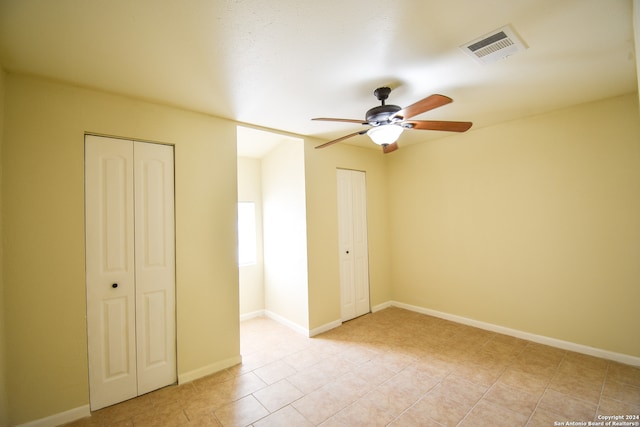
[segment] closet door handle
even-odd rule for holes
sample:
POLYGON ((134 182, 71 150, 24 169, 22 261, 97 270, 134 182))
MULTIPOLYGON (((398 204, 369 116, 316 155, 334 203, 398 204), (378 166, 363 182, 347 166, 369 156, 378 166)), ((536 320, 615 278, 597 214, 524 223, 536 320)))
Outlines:
POLYGON ((112 288, 117 288, 118 286, 118 284, 117 283, 113 283, 112 286, 112 288))

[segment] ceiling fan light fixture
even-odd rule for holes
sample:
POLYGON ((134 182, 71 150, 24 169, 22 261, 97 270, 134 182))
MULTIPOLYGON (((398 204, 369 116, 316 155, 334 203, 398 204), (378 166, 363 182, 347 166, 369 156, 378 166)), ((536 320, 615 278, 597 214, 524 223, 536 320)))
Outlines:
POLYGON ((393 124, 382 125, 373 127, 367 131, 367 134, 375 144, 383 146, 391 144, 397 140, 403 131, 403 127, 393 124))

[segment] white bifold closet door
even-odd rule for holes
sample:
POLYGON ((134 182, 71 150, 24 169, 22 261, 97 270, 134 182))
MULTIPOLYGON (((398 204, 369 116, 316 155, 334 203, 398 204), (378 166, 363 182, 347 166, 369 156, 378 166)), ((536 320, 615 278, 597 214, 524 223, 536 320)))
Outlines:
POLYGON ((338 219, 339 251, 341 299, 341 317, 343 322, 370 312, 369 288, 368 253, 366 199, 366 186, 365 173, 360 171, 337 169, 338 219))
POLYGON ((86 135, 85 141, 85 197, 87 320, 90 398, 91 409, 95 410, 148 392, 176 382, 175 270, 174 179, 173 146, 86 135))

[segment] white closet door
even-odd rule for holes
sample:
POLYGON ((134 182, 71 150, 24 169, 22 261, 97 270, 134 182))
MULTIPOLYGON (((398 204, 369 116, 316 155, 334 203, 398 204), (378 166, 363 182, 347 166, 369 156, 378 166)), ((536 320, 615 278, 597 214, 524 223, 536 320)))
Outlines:
POLYGON ((134 243, 133 150, 132 141, 87 136, 85 155, 86 251, 88 346, 90 379, 91 409, 95 410, 108 405, 137 396, 135 313, 134 243))
POLYGON ((91 409, 96 410, 174 383, 176 379, 174 188, 173 147, 102 137, 87 136, 85 142, 86 253, 87 283, 87 318, 91 409))
POLYGON ((354 272, 355 303, 356 317, 370 312, 369 287, 368 254, 367 219, 366 206, 366 188, 365 173, 358 171, 351 171, 352 197, 353 224, 354 272))
POLYGON ((164 145, 134 142, 135 171, 135 258, 137 337, 138 394, 142 394, 176 382, 175 313, 175 267, 173 147, 164 145))
POLYGON ((339 254, 340 287, 341 291, 341 317, 343 321, 356 317, 356 312, 354 279, 355 275, 354 269, 353 238, 353 228, 352 191, 350 171, 337 169, 338 218, 339 254))
POLYGON ((338 169, 337 174, 339 252, 340 272, 341 300, 341 312, 342 320, 346 321, 369 312, 370 308, 369 293, 368 250, 366 210, 366 181, 364 172, 338 169))

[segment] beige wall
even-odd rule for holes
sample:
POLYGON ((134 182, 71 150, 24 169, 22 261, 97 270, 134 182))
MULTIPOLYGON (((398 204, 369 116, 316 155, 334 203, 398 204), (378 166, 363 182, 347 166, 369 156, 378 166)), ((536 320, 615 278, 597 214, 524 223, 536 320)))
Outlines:
POLYGON ((256 158, 238 157, 238 202, 254 202, 256 211, 256 265, 239 266, 239 288, 240 316, 265 309, 264 298, 262 223, 262 195, 261 160, 256 158))
MULTIPOLYGON (((304 171, 300 169, 303 165, 295 160, 289 160, 295 153, 284 154, 276 150, 262 160, 263 177, 271 172, 302 175, 303 171, 305 176, 284 176, 283 183, 305 183, 306 187, 301 194, 306 193, 306 214, 307 262, 308 298, 292 297, 289 292, 279 292, 277 287, 267 286, 265 308, 306 329, 314 329, 340 320, 340 300, 337 231, 337 195, 336 168, 343 168, 361 170, 367 173, 367 188, 371 306, 385 303, 391 299, 391 285, 390 276, 386 177, 385 156, 378 151, 337 144, 329 149, 315 150, 313 146, 320 145, 323 141, 306 138, 304 150, 304 171), (308 310, 308 321, 304 320, 303 308, 308 310)), ((267 179, 267 186, 276 192, 276 197, 286 197, 276 182, 281 180, 276 176, 267 179)), ((288 280, 286 271, 283 277, 273 272, 274 283, 288 280)), ((247 167, 242 159, 239 171, 247 167)))
POLYGON ((369 252, 370 290, 370 299, 372 307, 391 300, 390 256, 388 227, 390 219, 388 215, 387 184, 385 157, 380 151, 361 148, 343 144, 336 144, 330 147, 318 150, 313 147, 326 141, 307 139, 305 143, 305 165, 307 202, 309 290, 309 328, 313 330, 329 323, 341 320, 338 255, 337 210, 337 195, 336 168, 342 168, 366 171, 367 199, 367 217, 369 252))
MULTIPOLYGON (((6 369, 6 352, 4 303, 3 256, 3 245, 0 243, 0 426, 5 426, 9 424, 8 398, 6 384, 7 384, 6 369)), ((2 212, 2 175, 3 177, 2 168, 2 144, 4 133, 4 93, 5 75, 4 71, 0 66, 0 212, 2 212)), ((0 242, 3 241, 2 222, 0 219, 0 242)))
MULTIPOLYGON (((638 88, 640 89, 640 0, 634 0, 633 7, 633 20, 634 30, 635 52, 636 68, 638 83, 638 88)), ((638 93, 640 103, 640 91, 638 93)))
MULTIPOLYGON (((405 147, 392 154, 341 144, 320 151, 312 148, 323 141, 306 139, 304 149, 308 268, 308 322, 294 314, 292 320, 312 330, 340 319, 340 302, 337 243, 336 167, 367 172, 370 289, 372 306, 393 300, 639 357, 640 345, 634 334, 640 319, 635 302, 639 300, 640 254, 640 128, 637 95, 633 94, 473 131, 436 141, 405 147)), ((178 372, 183 377, 223 367, 239 358, 238 270, 236 264, 236 124, 222 119, 8 73, 4 83, 5 100, 1 158, 2 232, 4 240, 0 304, 5 323, 4 348, 0 328, 0 366, 4 354, 10 423, 22 423, 88 404, 85 325, 83 142, 84 131, 176 144, 176 187, 178 372)))
POLYGON ((304 147, 301 141, 283 141, 262 159, 262 179, 264 250, 264 277, 265 309, 293 323, 303 329, 308 329, 308 286, 306 222, 304 147))
POLYGON ((90 132, 175 144, 176 180, 176 240, 178 375, 187 375, 238 361, 239 354, 238 311, 238 281, 236 261, 236 164, 235 123, 203 115, 31 78, 8 74, 5 83, 5 115, 2 160, 2 216, 4 228, 4 312, 6 325, 7 379, 11 423, 22 423, 79 407, 89 403, 86 346, 84 244, 84 132, 90 132))
POLYGON ((637 94, 631 94, 485 128, 435 141, 403 148, 389 159, 389 182, 394 191, 389 193, 391 228, 391 254, 393 269, 393 300, 558 339, 634 356, 640 356, 640 342, 638 338, 640 289, 640 127, 637 94))

